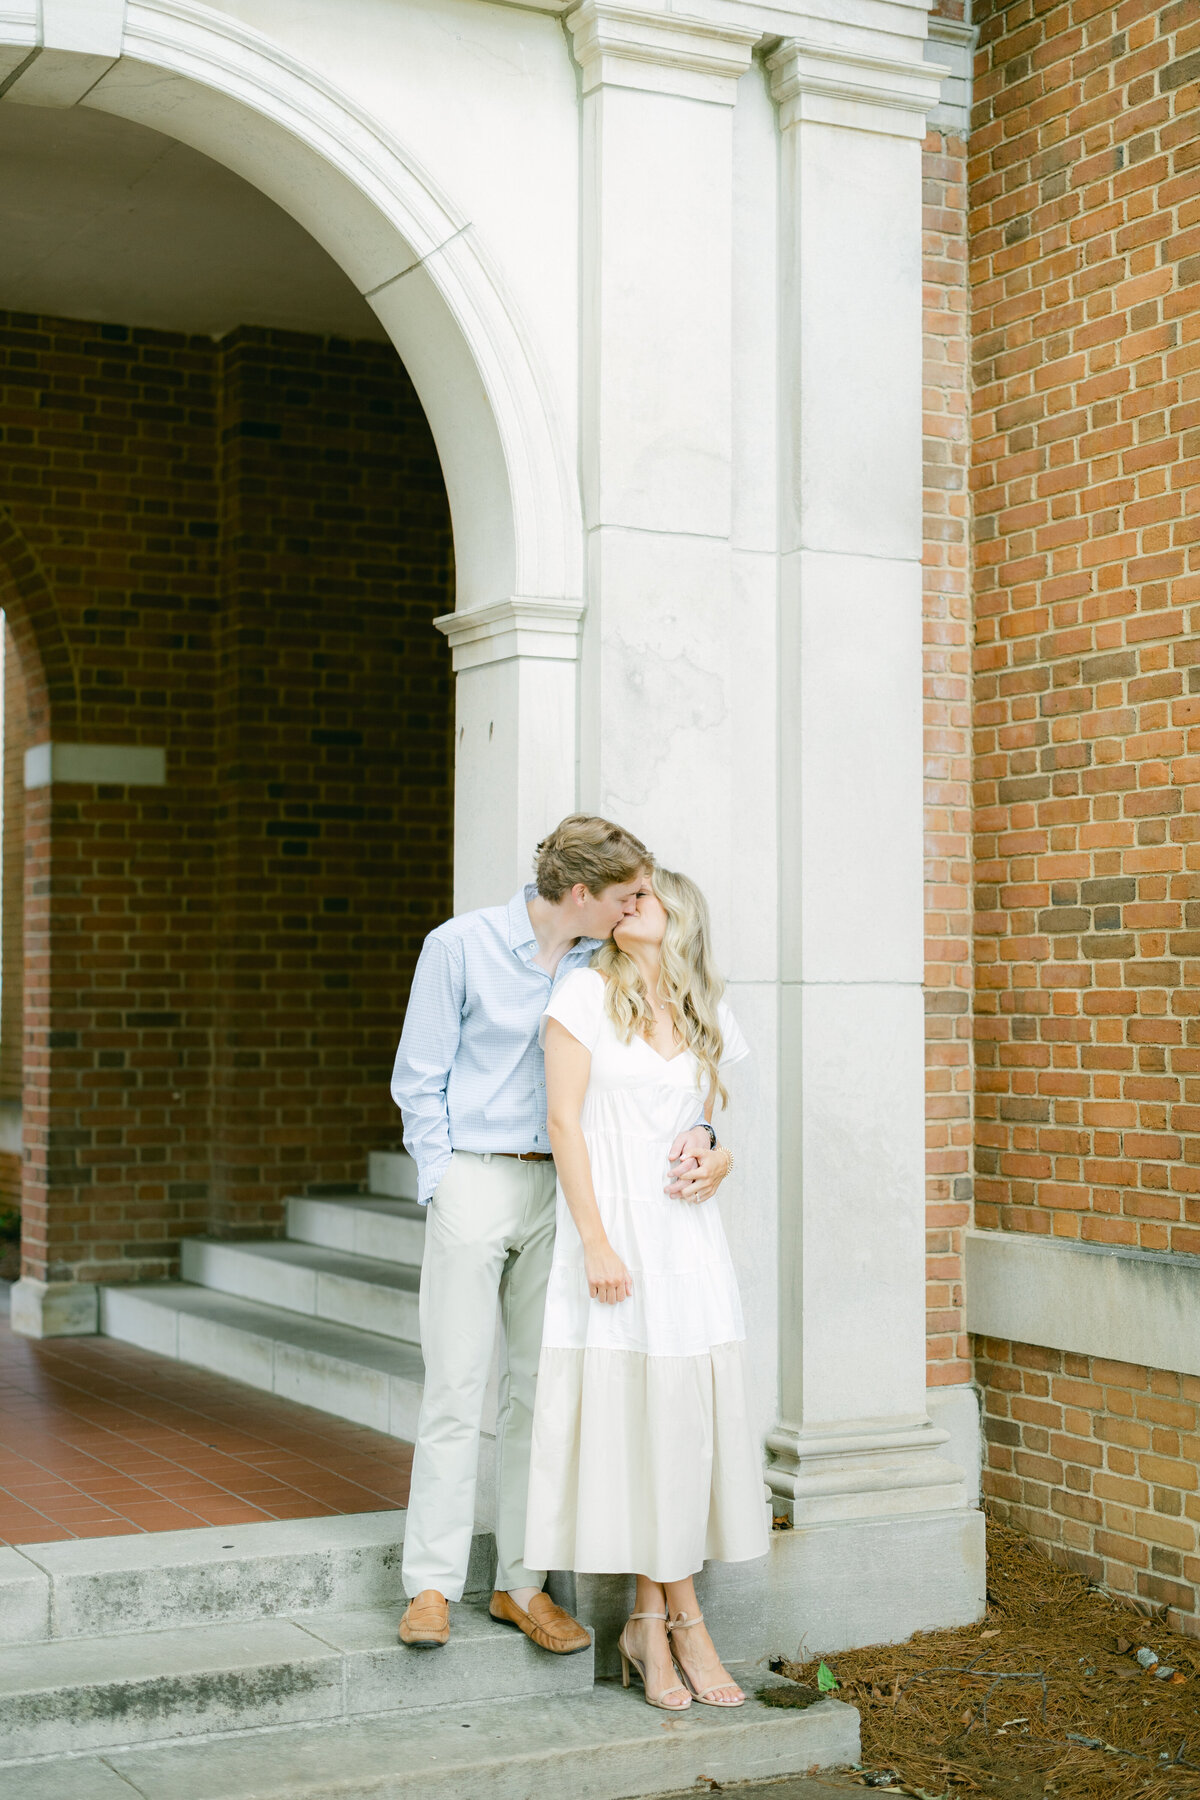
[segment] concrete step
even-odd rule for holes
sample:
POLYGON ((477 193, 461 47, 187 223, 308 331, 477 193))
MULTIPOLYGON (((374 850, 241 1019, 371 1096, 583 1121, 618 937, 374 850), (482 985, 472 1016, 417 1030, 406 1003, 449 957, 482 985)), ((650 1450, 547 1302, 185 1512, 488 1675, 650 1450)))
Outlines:
POLYGON ((287 1239, 418 1268, 423 1256, 427 1210, 413 1201, 369 1195, 350 1194, 290 1197, 287 1201, 287 1239))
POLYGON ((278 1308, 416 1344, 420 1336, 418 1310, 419 1270, 410 1266, 302 1243, 279 1240, 238 1242, 199 1238, 182 1240, 181 1273, 185 1282, 278 1308))
MULTIPOLYGON (((401 1509, 369 1513, 53 1542, 0 1549, 0 1642, 31 1643, 284 1617, 302 1621, 310 1614, 364 1608, 389 1609, 397 1618, 404 1605, 401 1564, 406 1515, 401 1509)), ((467 1599, 489 1598, 494 1583, 495 1549, 491 1534, 480 1530, 473 1539, 466 1594, 467 1599)))
POLYGON ((415 1162, 403 1151, 371 1152, 368 1157, 368 1181, 371 1194, 416 1202, 418 1190, 418 1174, 415 1162))
MULTIPOLYGON (((853 1708, 830 1698, 806 1709, 768 1707, 755 1699, 731 1711, 693 1706, 683 1718, 670 1719, 644 1705, 640 1692, 602 1683, 588 1694, 528 1698, 356 1719, 316 1729, 290 1727, 108 1754, 0 1770, 0 1800, 402 1800, 528 1800, 533 1793, 593 1800, 707 1791, 718 1785, 850 1764, 858 1759, 858 1716, 853 1708)), ((444 1652, 420 1653, 431 1663, 444 1652)))
POLYGON ((0 1650, 0 1757, 5 1761, 286 1725, 310 1725, 372 1714, 449 1707, 459 1710, 464 1695, 486 1694, 492 1701, 590 1692, 593 1682, 591 1649, 563 1658, 542 1653, 519 1632, 490 1618, 483 1604, 454 1606, 450 1643, 433 1653, 410 1650, 396 1641, 397 1608, 309 1614, 302 1621, 274 1618, 96 1638, 80 1638, 0 1650))
POLYGON ((163 1283, 101 1289, 101 1332, 159 1354, 227 1375, 252 1386, 410 1441, 416 1433, 424 1369, 418 1349, 398 1340, 183 1283, 163 1283))

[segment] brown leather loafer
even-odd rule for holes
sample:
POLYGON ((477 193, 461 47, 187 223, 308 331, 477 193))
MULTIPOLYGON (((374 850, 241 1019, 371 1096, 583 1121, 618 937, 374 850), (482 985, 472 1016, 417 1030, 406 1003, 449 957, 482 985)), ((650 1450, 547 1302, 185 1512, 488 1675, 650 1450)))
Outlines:
POLYGON ((401 1642, 414 1647, 436 1647, 446 1644, 450 1635, 448 1602, 438 1590, 424 1590, 411 1599, 399 1623, 398 1635, 401 1642))
POLYGON ((507 1592, 497 1590, 493 1594, 489 1609, 491 1617, 515 1625, 539 1647, 556 1654, 571 1654, 587 1648, 591 1641, 589 1632, 544 1592, 535 1593, 527 1611, 518 1606, 507 1592))

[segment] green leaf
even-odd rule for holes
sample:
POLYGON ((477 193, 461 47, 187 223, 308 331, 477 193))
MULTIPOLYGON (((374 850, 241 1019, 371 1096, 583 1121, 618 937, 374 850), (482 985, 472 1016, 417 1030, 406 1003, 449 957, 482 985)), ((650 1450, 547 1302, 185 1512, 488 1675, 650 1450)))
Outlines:
POLYGON ((837 1690, 839 1684, 836 1677, 823 1660, 819 1665, 817 1683, 819 1691, 823 1693, 829 1693, 837 1690))

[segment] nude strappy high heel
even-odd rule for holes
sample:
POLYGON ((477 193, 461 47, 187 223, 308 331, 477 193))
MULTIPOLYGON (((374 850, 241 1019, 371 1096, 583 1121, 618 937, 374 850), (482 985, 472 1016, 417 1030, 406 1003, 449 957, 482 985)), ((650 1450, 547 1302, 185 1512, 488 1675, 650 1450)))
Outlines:
POLYGON ((655 1619, 666 1622, 669 1615, 646 1612, 634 1612, 629 1618, 618 1639, 618 1650, 621 1657, 623 1685, 627 1689, 630 1685, 630 1665, 641 1679, 647 1704, 672 1713, 686 1711, 690 1706, 692 1697, 688 1687, 676 1684, 653 1695, 649 1690, 644 1666, 627 1646, 625 1634, 629 1623, 639 1619, 655 1619), (676 1693, 685 1695, 684 1703, 680 1705, 667 1703, 667 1696, 676 1693))
MULTIPOLYGON (((745 1694, 736 1699, 714 1699, 710 1697, 724 1687, 740 1685, 730 1678, 725 1681, 714 1683, 702 1691, 697 1689, 681 1664, 677 1663, 681 1677, 690 1695, 699 1703, 716 1707, 732 1708, 742 1706, 745 1702, 745 1694)), ((684 1630, 703 1622, 702 1614, 690 1618, 685 1614, 681 1614, 673 1621, 668 1616, 667 1629, 669 1635, 678 1630, 684 1630)))

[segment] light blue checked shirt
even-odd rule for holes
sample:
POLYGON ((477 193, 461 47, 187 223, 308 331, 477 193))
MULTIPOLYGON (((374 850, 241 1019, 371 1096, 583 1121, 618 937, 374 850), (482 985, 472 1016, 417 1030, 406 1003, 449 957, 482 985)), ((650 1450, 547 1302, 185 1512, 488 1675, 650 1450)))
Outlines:
POLYGON ((534 962, 538 947, 527 908, 534 886, 520 890, 506 906, 484 908, 447 921, 427 936, 416 968, 391 1083, 391 1094, 403 1113, 404 1145, 419 1167, 418 1199, 427 1205, 448 1167, 453 1149, 477 1153, 549 1151, 543 1054, 538 1042, 538 1025, 557 981, 570 970, 587 965, 599 940, 581 938, 564 954, 553 977, 534 962))

